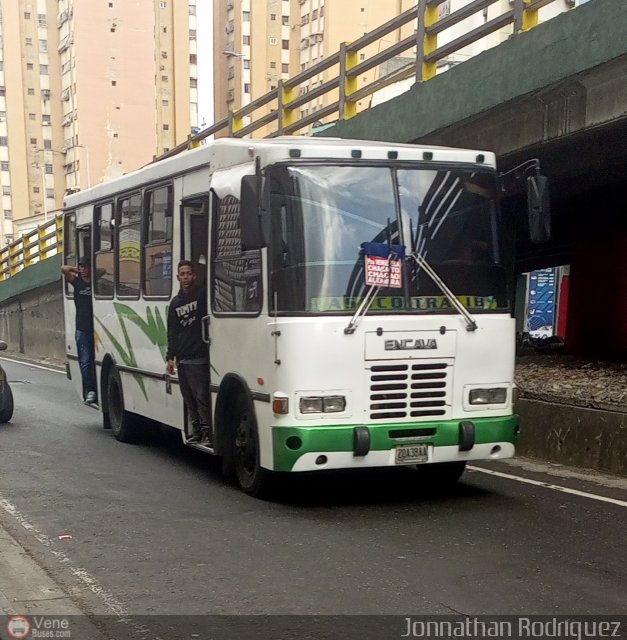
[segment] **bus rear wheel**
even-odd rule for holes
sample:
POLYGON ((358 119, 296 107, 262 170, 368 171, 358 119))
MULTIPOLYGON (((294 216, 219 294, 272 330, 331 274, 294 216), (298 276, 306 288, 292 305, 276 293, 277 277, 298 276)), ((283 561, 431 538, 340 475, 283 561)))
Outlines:
POLYGON ((133 417, 131 413, 125 410, 124 403, 123 391, 120 377, 117 371, 113 370, 109 375, 107 388, 109 425, 114 436, 118 441, 128 443, 135 443, 138 439, 138 431, 133 422, 133 417))
POLYGON ((251 400, 247 395, 241 394, 236 404, 234 420, 234 436, 231 440, 232 444, 232 456, 235 473, 239 486, 245 493, 257 497, 262 497, 268 493, 271 472, 260 466, 258 429, 253 405, 251 400))
POLYGON ((14 409, 14 403, 12 391, 7 381, 3 382, 3 388, 0 395, 1 399, 0 416, 0 423, 5 423, 10 421, 13 415, 14 409))

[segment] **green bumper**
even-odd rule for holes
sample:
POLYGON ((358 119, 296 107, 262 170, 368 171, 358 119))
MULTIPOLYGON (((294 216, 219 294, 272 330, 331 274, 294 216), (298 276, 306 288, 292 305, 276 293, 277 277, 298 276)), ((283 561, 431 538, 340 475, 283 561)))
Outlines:
MULTIPOLYGON (((324 453, 353 451, 355 446, 355 428, 362 425, 332 425, 324 426, 272 427, 273 443, 274 471, 291 471, 297 460, 304 454, 314 452, 324 453)), ((400 444, 427 442, 435 447, 455 445, 459 444, 460 420, 367 425, 370 436, 370 451, 389 450, 400 444), (409 430, 431 430, 433 434, 428 436, 420 435, 415 440, 405 439, 400 441, 390 435, 396 432, 409 430)), ((465 421, 472 422, 475 427, 475 444, 506 442, 516 445, 519 435, 519 420, 517 415, 512 416, 474 419, 464 417, 465 421)))

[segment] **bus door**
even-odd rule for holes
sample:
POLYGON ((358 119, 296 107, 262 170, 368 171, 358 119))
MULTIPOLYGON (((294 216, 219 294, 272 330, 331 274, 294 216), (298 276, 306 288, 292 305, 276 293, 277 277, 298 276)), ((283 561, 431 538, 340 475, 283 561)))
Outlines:
MULTIPOLYGON (((64 263, 76 267, 81 259, 91 258, 91 224, 77 226, 77 213, 73 212, 65 215, 64 226, 64 263)), ((75 329, 76 317, 73 288, 69 283, 64 282, 64 311, 68 376, 82 395, 82 380, 78 362, 78 355, 75 340, 75 329)))
MULTIPOLYGON (((209 201, 209 194, 205 194, 184 199, 181 206, 181 259, 190 260, 194 265, 194 270, 196 274, 196 283, 204 292, 205 299, 209 308, 207 276, 208 258, 209 201)), ((209 362, 207 377, 207 384, 210 385, 211 362, 209 332, 209 314, 202 318, 202 334, 207 346, 209 362)))

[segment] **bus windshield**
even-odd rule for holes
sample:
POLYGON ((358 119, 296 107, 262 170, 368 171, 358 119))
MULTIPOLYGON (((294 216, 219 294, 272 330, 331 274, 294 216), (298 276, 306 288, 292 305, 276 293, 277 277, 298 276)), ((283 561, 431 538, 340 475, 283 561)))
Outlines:
MULTIPOLYGON (((465 307, 474 313, 503 312, 509 310, 509 275, 501 260, 495 173, 489 170, 411 166, 296 165, 272 167, 268 172, 271 219, 271 235, 269 247, 271 309, 280 313, 330 313, 353 314, 368 289, 364 274, 364 257, 360 249, 362 242, 405 245, 407 252, 416 251, 424 257, 465 307)), ((426 273, 411 259, 402 264, 402 288, 381 288, 368 313, 421 313, 432 311, 456 313, 448 299, 426 273)))

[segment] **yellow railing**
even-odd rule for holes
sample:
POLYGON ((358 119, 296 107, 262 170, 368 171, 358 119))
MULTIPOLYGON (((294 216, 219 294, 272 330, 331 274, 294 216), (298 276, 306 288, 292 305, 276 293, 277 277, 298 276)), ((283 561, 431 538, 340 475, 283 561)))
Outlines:
POLYGON ((40 225, 0 250, 0 281, 6 280, 25 268, 60 253, 63 247, 63 219, 61 213, 48 221, 40 225))
POLYGON ((351 43, 344 43, 339 51, 294 77, 280 82, 277 87, 195 135, 190 135, 186 141, 155 160, 175 155, 208 137, 224 131, 231 137, 253 136, 261 128, 271 124, 275 129, 265 137, 294 134, 318 121, 334 115, 339 119, 348 119, 357 114, 357 102, 398 81, 413 77, 418 82, 425 82, 435 76, 438 62, 491 34, 509 27, 516 33, 528 30, 538 24, 538 10, 556 0, 512 0, 505 11, 485 22, 489 7, 500 0, 473 0, 453 13, 440 12, 439 7, 447 0, 417 0, 417 5, 351 43), (359 88, 356 80, 365 73, 411 49, 411 56, 406 65, 359 88), (412 22, 416 25, 415 33, 359 62, 361 50, 374 43, 383 44, 385 36, 412 22), (439 46, 438 36, 478 13, 482 14, 481 25, 439 46), (300 108, 333 91, 338 98, 314 112, 299 118, 300 108), (335 76, 309 91, 304 83, 330 69, 335 69, 335 76))

